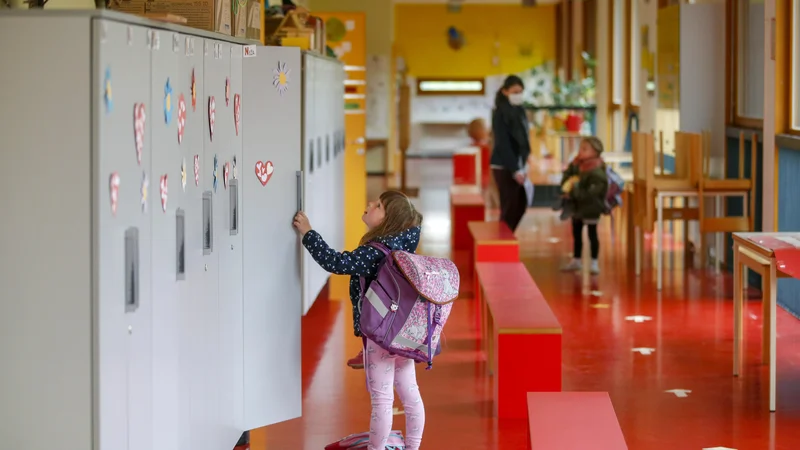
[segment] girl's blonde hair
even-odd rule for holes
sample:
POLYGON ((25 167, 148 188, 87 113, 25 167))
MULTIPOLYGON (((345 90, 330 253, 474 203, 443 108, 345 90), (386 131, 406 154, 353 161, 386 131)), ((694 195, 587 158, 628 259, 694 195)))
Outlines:
POLYGON ((421 226, 423 217, 415 208, 408 197, 400 191, 389 190, 382 193, 379 200, 384 209, 385 215, 383 221, 377 226, 368 231, 362 238, 359 245, 364 245, 378 238, 397 234, 410 228, 417 226, 421 226))

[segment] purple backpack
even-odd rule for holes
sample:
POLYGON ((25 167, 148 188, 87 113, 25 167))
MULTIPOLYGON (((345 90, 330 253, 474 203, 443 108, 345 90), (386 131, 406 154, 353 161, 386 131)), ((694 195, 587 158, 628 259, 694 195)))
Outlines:
POLYGON ((452 309, 453 301, 458 297, 460 278, 458 270, 454 263, 447 259, 419 255, 399 250, 392 251, 383 244, 372 242, 371 245, 386 255, 378 269, 377 274, 365 290, 366 280, 361 277, 360 325, 362 334, 390 353, 428 364, 427 370, 431 368, 433 356, 439 353, 440 335, 452 309))

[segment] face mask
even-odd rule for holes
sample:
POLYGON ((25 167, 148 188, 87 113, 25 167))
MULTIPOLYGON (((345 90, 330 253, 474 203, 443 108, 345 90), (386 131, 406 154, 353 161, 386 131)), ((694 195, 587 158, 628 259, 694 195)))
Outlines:
POLYGON ((508 95, 509 102, 513 105, 518 106, 523 104, 523 93, 514 93, 508 95))

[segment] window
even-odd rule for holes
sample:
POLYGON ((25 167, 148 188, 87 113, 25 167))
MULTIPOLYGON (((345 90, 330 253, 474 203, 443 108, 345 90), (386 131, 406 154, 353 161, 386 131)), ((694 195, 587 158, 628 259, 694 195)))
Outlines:
POLYGON ((480 96, 484 95, 484 79, 441 79, 419 78, 417 81, 417 95, 473 95, 480 96))
POLYGON ((641 52, 648 49, 643 48, 641 32, 639 22, 639 0, 629 0, 630 9, 629 10, 629 31, 630 49, 629 47, 630 56, 629 60, 630 64, 630 94, 630 104, 634 106, 640 106, 640 101, 642 64, 641 63, 641 52))
POLYGON ((754 119, 758 121, 763 119, 764 68, 765 60, 765 47, 764 43, 765 29, 765 9, 764 0, 738 0, 736 14, 736 50, 735 55, 737 59, 736 70, 736 99, 735 106, 736 122, 743 125, 752 125, 754 119))
POLYGON ((622 105, 625 86, 624 80, 625 74, 625 26, 624 15, 625 11, 624 0, 613 0, 612 5, 613 9, 612 14, 612 56, 612 103, 616 105, 622 105))

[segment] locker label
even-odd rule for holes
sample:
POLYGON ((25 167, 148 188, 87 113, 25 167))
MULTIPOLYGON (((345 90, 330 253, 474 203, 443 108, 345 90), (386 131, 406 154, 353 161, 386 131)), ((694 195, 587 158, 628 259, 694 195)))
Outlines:
POLYGON ((255 172, 262 186, 266 186, 274 171, 274 164, 270 161, 263 162, 258 160, 255 165, 255 172))
POLYGON ((257 53, 255 45, 247 45, 243 46, 243 57, 247 58, 250 57, 255 57, 257 53))
POLYGON ((208 41, 205 41, 204 46, 204 56, 208 56, 209 49, 209 45, 210 45, 208 41))
POLYGON ((193 39, 189 37, 185 37, 185 56, 192 56, 193 54, 193 39))
POLYGON ((124 241, 125 283, 124 289, 125 309, 126 313, 134 312, 138 309, 139 303, 139 237, 138 228, 132 227, 125 231, 124 241))
POLYGON ((178 208, 176 211, 176 280, 185 280, 186 264, 185 235, 185 213, 183 209, 178 208))
POLYGON ((241 100, 239 94, 234 94, 234 114, 235 128, 235 132, 238 137, 239 134, 240 123, 241 113, 241 100))
POLYGON ((168 194, 168 175, 167 174, 160 176, 160 197, 162 209, 163 212, 166 212, 167 208, 168 194))
POLYGON ((147 175, 143 171, 141 186, 140 190, 141 200, 141 204, 142 212, 147 212, 147 199, 148 195, 149 181, 147 175))
POLYGON ((186 186, 187 180, 185 165, 185 157, 182 161, 181 168, 181 183, 183 192, 187 191, 186 190, 186 186))
POLYGON ((134 130, 135 146, 138 164, 141 165, 146 120, 145 105, 142 103, 134 104, 134 130))
POLYGON ((179 35, 177 33, 173 33, 173 37, 172 41, 173 47, 173 52, 177 53, 180 49, 179 35))
POLYGON ((110 199, 112 215, 114 216, 116 215, 118 199, 118 193, 120 182, 120 177, 118 172, 113 172, 110 177, 109 181, 110 199))

